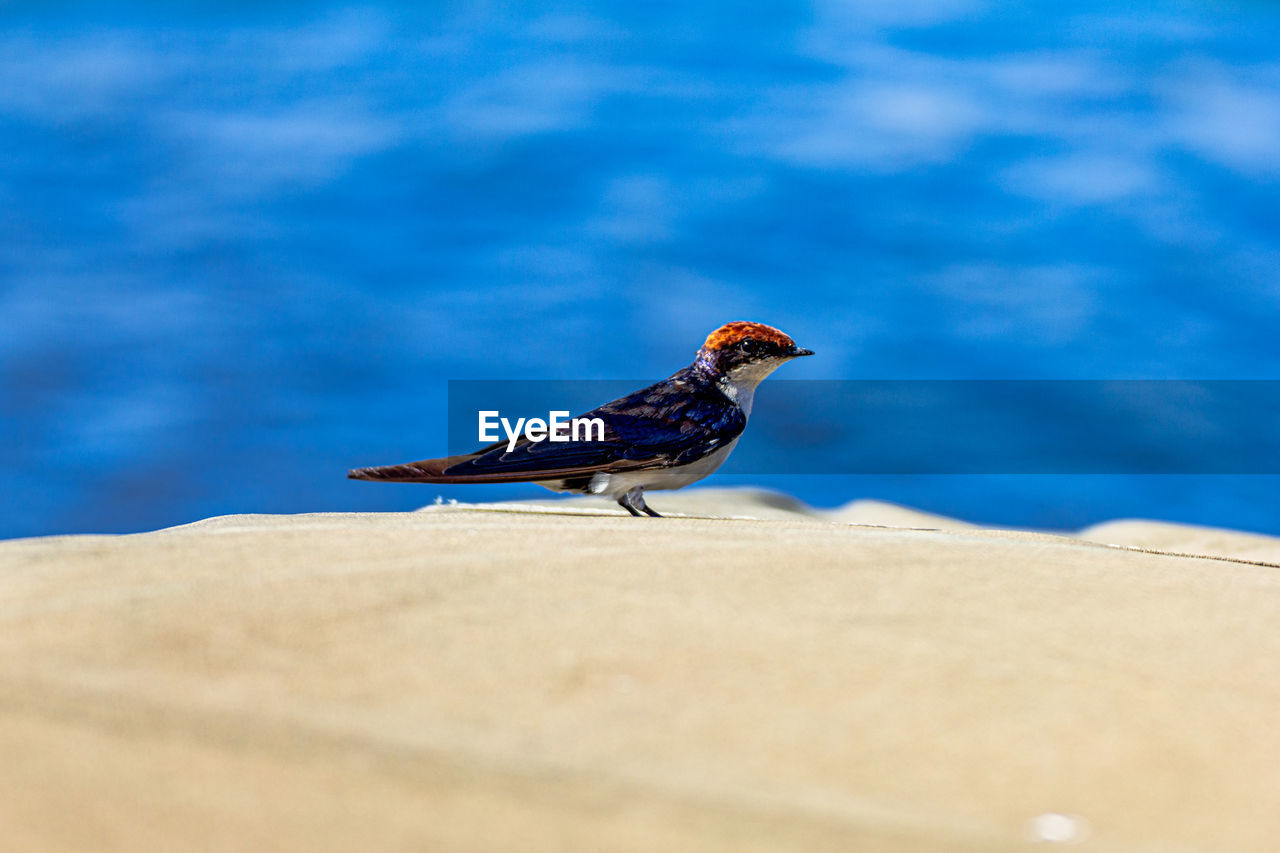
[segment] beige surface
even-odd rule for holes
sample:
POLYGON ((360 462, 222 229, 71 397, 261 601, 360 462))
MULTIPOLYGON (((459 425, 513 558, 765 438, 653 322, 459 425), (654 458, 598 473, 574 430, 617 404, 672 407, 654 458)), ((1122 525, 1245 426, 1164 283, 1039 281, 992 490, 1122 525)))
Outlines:
MULTIPOLYGON (((5 850, 489 850, 998 850, 1027 848, 1037 814, 1073 814, 1085 850, 1275 850, 1280 814, 1280 568, 1133 552, 1037 533, 869 528, 827 522, 801 507, 790 520, 644 519, 444 508, 413 514, 226 517, 153 534, 0 542, 0 835, 5 850)), ((726 514, 750 514, 759 499, 725 497, 726 514)), ((1182 551, 1218 532, 1183 529, 1182 551)))
MULTIPOLYGON (((764 520, 796 520, 810 518, 848 524, 919 529, 952 530, 976 528, 974 524, 881 501, 860 499, 833 509, 821 509, 809 506, 788 495, 770 490, 745 488, 697 488, 673 492, 658 492, 646 496, 647 503, 664 515, 688 515, 717 518, 752 518, 764 520)), ((550 496, 513 502, 465 504, 468 509, 507 512, 513 509, 546 510, 597 515, 624 515, 615 502, 595 497, 560 497, 550 496)))
POLYGON ((1257 534, 1153 521, 1121 520, 1091 526, 1077 533, 1080 538, 1095 542, 1161 550, 1181 553, 1212 554, 1236 559, 1268 562, 1280 564, 1280 539, 1257 534))

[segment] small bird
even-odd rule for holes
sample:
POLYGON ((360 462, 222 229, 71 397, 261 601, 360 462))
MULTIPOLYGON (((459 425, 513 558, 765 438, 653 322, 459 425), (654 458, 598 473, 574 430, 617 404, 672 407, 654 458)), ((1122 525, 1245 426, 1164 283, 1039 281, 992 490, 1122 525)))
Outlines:
POLYGON ((503 440, 469 454, 350 471, 347 477, 360 480, 449 484, 531 482, 555 491, 608 496, 635 516, 661 516, 645 504, 644 490, 674 490, 701 479, 716 471, 732 451, 745 428, 757 385, 778 367, 794 358, 813 355, 779 330, 761 323, 738 321, 724 325, 709 335, 692 364, 657 383, 578 417, 601 419, 605 426, 602 440, 532 441, 525 437, 512 447, 503 440))

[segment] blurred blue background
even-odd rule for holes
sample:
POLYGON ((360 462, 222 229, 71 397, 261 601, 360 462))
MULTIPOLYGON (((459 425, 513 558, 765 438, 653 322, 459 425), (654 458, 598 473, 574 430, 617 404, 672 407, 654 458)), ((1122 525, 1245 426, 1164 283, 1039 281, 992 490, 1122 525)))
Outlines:
MULTIPOLYGON (((408 509, 434 500, 545 496, 536 486, 419 487, 347 482, 347 467, 419 459, 445 450, 445 380, 659 378, 688 362, 706 333, 728 319, 757 319, 780 327, 820 355, 785 368, 779 379, 1280 379, 1280 9, 1266 3, 1067 3, 1007 8, 964 0, 853 3, 463 4, 161 4, 124 0, 113 5, 5 3, 0 18, 0 536, 144 530, 221 513, 408 509)), ((707 484, 779 487, 819 506, 875 496, 984 522, 1068 527, 1127 514, 1280 532, 1276 477, 784 476, 708 479, 707 484)), ((1043 413, 1021 412, 1030 431, 1043 413)))

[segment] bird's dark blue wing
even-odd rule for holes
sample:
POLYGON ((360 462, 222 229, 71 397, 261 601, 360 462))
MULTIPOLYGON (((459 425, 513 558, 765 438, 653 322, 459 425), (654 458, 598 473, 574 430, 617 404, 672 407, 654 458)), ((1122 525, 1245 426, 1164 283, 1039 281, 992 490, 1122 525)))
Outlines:
POLYGON ((581 472, 668 467, 692 462, 732 442, 745 429, 746 417, 740 408, 711 385, 686 381, 677 376, 578 416, 585 419, 598 418, 604 423, 604 440, 554 442, 547 440, 536 442, 524 440, 509 451, 505 443, 495 444, 450 466, 440 473, 450 477, 536 474, 542 472, 581 472))

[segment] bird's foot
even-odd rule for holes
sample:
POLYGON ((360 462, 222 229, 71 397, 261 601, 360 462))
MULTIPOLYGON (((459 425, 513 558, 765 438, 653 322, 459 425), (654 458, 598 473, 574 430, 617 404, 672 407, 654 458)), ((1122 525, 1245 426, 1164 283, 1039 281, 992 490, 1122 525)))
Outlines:
POLYGON ((629 511, 634 517, 640 517, 644 514, 653 517, 662 517, 659 513, 647 507, 643 497, 643 487, 634 487, 617 499, 618 504, 629 511))

